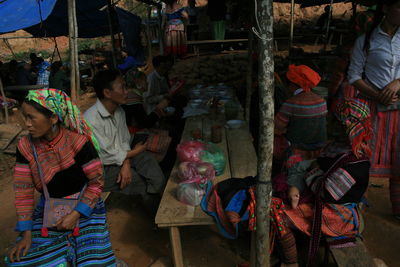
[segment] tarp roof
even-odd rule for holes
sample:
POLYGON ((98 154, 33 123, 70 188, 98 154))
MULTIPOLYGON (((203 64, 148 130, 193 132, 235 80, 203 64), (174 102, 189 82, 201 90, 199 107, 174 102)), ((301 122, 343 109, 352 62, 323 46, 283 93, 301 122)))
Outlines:
POLYGON ((0 3, 0 33, 5 33, 14 31, 28 27, 39 23, 44 20, 49 16, 52 11, 57 0, 41 0, 37 1, 33 0, 2 0, 0 3))
MULTIPOLYGON (((68 36, 68 0, 0 0, 0 34, 23 29, 31 34, 35 37, 47 37, 68 36)), ((110 33, 108 24, 107 9, 99 10, 108 3, 106 0, 76 0, 76 9, 78 25, 78 36, 81 38, 90 38, 108 35, 110 33)), ((111 12, 113 19, 112 19, 115 32, 119 31, 115 12, 111 12)))

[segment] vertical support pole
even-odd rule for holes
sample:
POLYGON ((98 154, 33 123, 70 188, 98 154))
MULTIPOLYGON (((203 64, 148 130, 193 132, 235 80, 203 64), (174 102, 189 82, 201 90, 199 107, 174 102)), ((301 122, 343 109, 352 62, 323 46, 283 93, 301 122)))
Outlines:
POLYGON ((147 37, 148 55, 148 59, 151 59, 152 57, 152 38, 150 24, 151 17, 151 13, 152 7, 149 5, 147 8, 147 16, 146 33, 147 37))
POLYGON ((330 42, 329 39, 330 26, 331 22, 332 14, 332 8, 333 0, 330 0, 330 11, 328 15, 327 29, 326 30, 325 39, 324 50, 328 49, 327 48, 328 43, 330 42))
POLYGON ((163 19, 161 13, 161 4, 159 5, 157 5, 157 12, 159 20, 159 46, 160 50, 159 54, 162 55, 164 54, 164 38, 163 19))
POLYGON ((112 0, 107 0, 107 16, 108 20, 109 28, 111 39, 112 50, 112 54, 113 68, 116 68, 117 64, 116 58, 116 54, 115 39, 113 26, 111 14, 112 8, 113 10, 112 0))
POLYGON ((273 0, 258 0, 259 5, 257 14, 260 26, 261 36, 259 43, 259 90, 260 100, 259 104, 260 112, 260 132, 259 136, 260 140, 258 159, 258 179, 256 189, 256 214, 257 218, 256 231, 256 267, 265 267, 270 265, 269 244, 269 236, 270 224, 269 213, 271 197, 271 176, 273 148, 274 130, 274 62, 273 49, 273 0))
MULTIPOLYGON (((3 101, 6 101, 6 98, 2 82, 1 77, 0 78, 0 89, 1 95, 3 99, 3 101)), ((8 106, 6 105, 4 105, 5 117, 5 121, 7 125, 9 122, 8 106)))
POLYGON ((170 240, 171 242, 173 255, 174 267, 184 267, 183 260, 182 250, 181 243, 179 228, 175 226, 173 226, 169 228, 170 232, 170 240))
POLYGON ((79 71, 78 52, 77 38, 78 33, 77 30, 76 9, 76 5, 75 0, 68 0, 68 11, 69 33, 70 59, 71 61, 71 75, 70 79, 71 85, 71 97, 73 101, 77 102, 77 97, 79 93, 80 87, 79 71))
POLYGON ((295 13, 294 15, 295 1, 293 0, 291 0, 291 5, 290 22, 290 28, 289 45, 289 50, 288 48, 289 52, 292 46, 293 46, 294 30, 294 19, 295 13))
POLYGON ((245 113, 245 119, 249 126, 250 120, 250 111, 251 99, 253 91, 252 87, 253 81, 252 83, 253 65, 253 57, 254 39, 254 35, 251 28, 250 30, 249 28, 248 41, 248 61, 246 79, 246 92, 245 113))

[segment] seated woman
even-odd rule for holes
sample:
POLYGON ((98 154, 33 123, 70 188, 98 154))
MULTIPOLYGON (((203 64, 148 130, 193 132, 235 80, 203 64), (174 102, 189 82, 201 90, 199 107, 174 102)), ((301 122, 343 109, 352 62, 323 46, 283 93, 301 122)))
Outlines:
POLYGON ((115 266, 116 262, 111 246, 109 234, 106 223, 105 206, 100 197, 104 185, 102 164, 96 150, 99 146, 90 128, 83 118, 79 110, 64 92, 54 89, 30 90, 22 106, 23 112, 26 118, 26 126, 29 131, 29 135, 22 138, 18 143, 16 159, 14 188, 15 192, 15 201, 18 220, 16 228, 21 234, 15 247, 11 249, 6 260, 7 266, 76 266, 115 266), (71 198, 78 199, 76 207, 56 204, 71 198), (34 209, 34 189, 42 193, 38 206, 34 209), (51 218, 58 220, 53 224, 45 224, 51 218), (45 206, 55 207, 51 212, 45 210, 45 206))
POLYGON ((337 132, 335 140, 324 148, 317 160, 304 160, 297 163, 288 169, 288 179, 289 189, 287 193, 287 199, 273 198, 271 209, 274 231, 281 245, 283 254, 283 266, 297 266, 297 258, 296 241, 293 234, 292 229, 298 230, 311 237, 309 257, 308 261, 311 266, 319 247, 319 238, 321 234, 331 237, 338 243, 353 242, 359 231, 359 216, 355 206, 360 202, 368 186, 370 165, 369 158, 371 152, 368 143, 372 135, 370 113, 367 104, 361 100, 350 99, 346 100, 341 99, 334 106, 334 113, 337 119, 337 132))
POLYGON ((325 145, 327 138, 326 122, 327 108, 326 101, 321 97, 311 91, 311 89, 318 85, 321 79, 319 75, 313 70, 307 66, 303 65, 290 65, 286 76, 290 82, 289 87, 293 94, 293 96, 286 100, 282 105, 275 118, 275 135, 280 136, 285 136, 290 143, 292 155, 301 155, 307 158, 315 158, 318 154, 321 148, 325 145))

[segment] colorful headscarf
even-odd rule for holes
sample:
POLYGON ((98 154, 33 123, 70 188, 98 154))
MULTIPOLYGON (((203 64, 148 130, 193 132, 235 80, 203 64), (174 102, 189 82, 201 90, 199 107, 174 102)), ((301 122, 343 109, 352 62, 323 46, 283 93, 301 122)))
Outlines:
POLYGON ((288 70, 286 74, 287 78, 293 83, 301 87, 305 92, 309 92, 312 88, 316 87, 319 83, 321 79, 320 75, 309 67, 305 65, 299 65, 297 66, 293 64, 290 64, 288 70))
POLYGON ((54 89, 41 89, 37 90, 29 90, 26 100, 28 100, 36 102, 45 108, 57 115, 63 127, 75 132, 86 136, 90 139, 97 151, 101 150, 100 149, 99 143, 93 134, 92 130, 87 122, 85 121, 83 116, 78 107, 73 103, 68 95, 64 92, 60 90, 54 89))
POLYGON ((346 132, 350 141, 354 155, 358 158, 365 156, 370 157, 372 152, 369 146, 369 141, 371 140, 373 132, 372 131, 372 126, 369 106, 364 100, 360 99, 348 98, 340 99, 333 105, 333 112, 342 124, 346 126, 346 132))

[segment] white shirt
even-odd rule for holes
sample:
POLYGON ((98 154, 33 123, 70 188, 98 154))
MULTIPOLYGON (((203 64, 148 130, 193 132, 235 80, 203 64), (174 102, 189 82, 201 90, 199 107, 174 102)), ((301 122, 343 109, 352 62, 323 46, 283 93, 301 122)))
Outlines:
POLYGON ((364 71, 367 82, 379 89, 383 89, 387 85, 394 80, 400 78, 400 30, 397 31, 393 37, 391 37, 378 26, 371 34, 368 56, 363 49, 364 46, 365 34, 361 35, 356 41, 353 50, 351 61, 348 72, 348 79, 351 84, 358 80, 363 79, 361 78, 364 71))
POLYGON ((131 150, 130 145, 130 140, 131 138, 127 127, 124 109, 120 107, 117 108, 113 115, 109 113, 98 98, 97 102, 84 113, 85 120, 92 126, 93 132, 99 143, 101 149, 99 154, 100 158, 104 165, 116 165, 121 166, 126 158, 128 150, 131 150))

